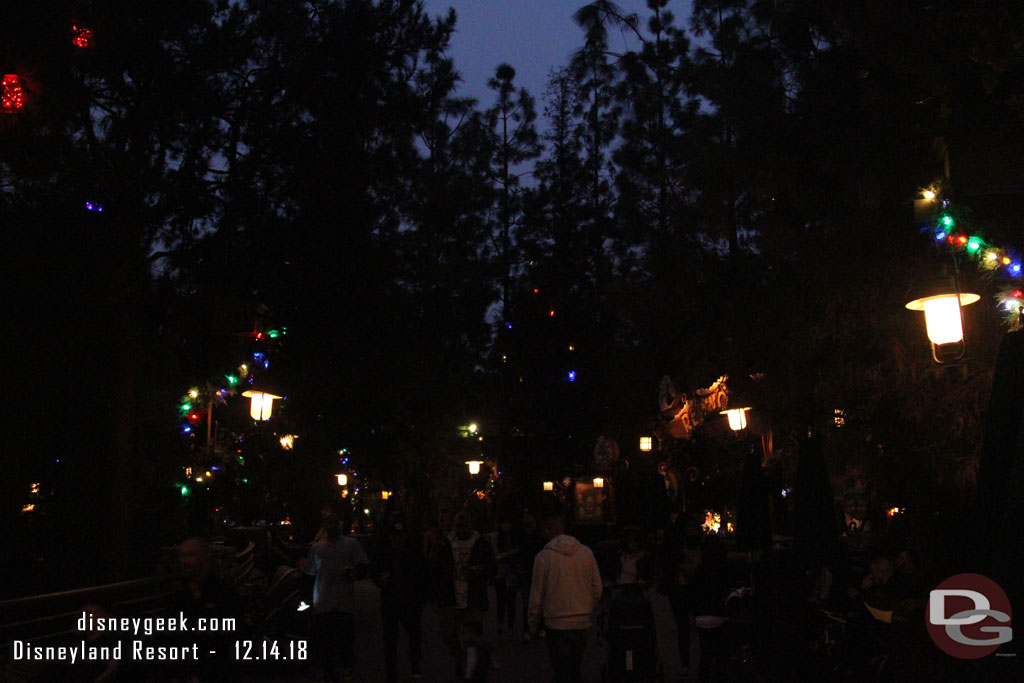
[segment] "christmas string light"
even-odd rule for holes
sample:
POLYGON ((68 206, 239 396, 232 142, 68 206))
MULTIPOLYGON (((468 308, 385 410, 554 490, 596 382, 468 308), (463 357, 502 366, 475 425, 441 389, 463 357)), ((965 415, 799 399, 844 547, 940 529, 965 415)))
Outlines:
POLYGON ((0 84, 2 87, 2 93, 0 93, 0 111, 10 114, 24 107, 24 96, 21 85, 21 80, 19 76, 15 74, 5 74, 0 84))
POLYGON ((1020 286, 1012 281, 1021 279, 1022 271, 1021 251, 1013 248, 1002 248, 990 244, 980 235, 963 231, 957 227, 960 221, 955 217, 948 202, 944 202, 940 210, 926 230, 930 231, 937 244, 947 244, 950 248, 965 251, 967 257, 975 259, 979 268, 1011 280, 997 296, 1000 308, 1006 313, 1008 321, 1014 319, 1022 302, 1020 286))
POLYGON ((75 46, 81 48, 88 48, 93 37, 93 32, 90 28, 73 25, 72 28, 72 41, 75 46))

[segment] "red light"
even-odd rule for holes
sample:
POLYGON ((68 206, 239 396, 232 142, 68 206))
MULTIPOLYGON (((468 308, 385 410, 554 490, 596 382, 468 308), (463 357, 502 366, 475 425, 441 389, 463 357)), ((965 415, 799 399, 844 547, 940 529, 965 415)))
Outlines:
POLYGON ((957 237, 957 243, 961 245, 967 244, 968 240, 967 236, 961 235, 957 237))
POLYGON ((16 110, 23 108, 24 104, 24 96, 22 90, 19 76, 15 74, 5 74, 2 81, 2 94, 0 94, 0 109, 5 113, 12 113, 16 110))
POLYGON ((73 39, 73 43, 76 47, 83 48, 88 47, 93 36, 93 32, 91 29, 84 27, 80 28, 76 26, 72 26, 73 39))
POLYGON ((199 420, 200 416, 198 413, 190 413, 189 416, 189 420, 193 422, 195 422, 199 420))
POLYGON ((533 291, 534 294, 538 294, 539 293, 539 289, 537 288, 536 287, 533 291))
POLYGON ((549 317, 553 317, 555 316, 555 312, 552 308, 549 312, 549 317))
POLYGON ((1023 290, 1017 289, 1019 290, 1014 290, 1011 294, 1012 297, 1016 298, 1020 298, 1024 296, 1024 292, 1021 291, 1023 290))

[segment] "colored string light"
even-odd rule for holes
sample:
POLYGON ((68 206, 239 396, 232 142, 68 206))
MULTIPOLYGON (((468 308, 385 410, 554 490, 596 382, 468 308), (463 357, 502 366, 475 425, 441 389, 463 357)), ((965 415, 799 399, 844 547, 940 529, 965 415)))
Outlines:
POLYGON ((75 46, 81 48, 88 48, 93 37, 93 31, 86 27, 71 26, 73 35, 72 41, 75 46))
POLYGON ((4 113, 11 113, 24 107, 24 95, 22 90, 20 77, 15 74, 5 74, 0 85, 2 85, 2 94, 0 94, 0 110, 4 113))
MULTIPOLYGON (((1018 251, 1013 249, 1003 249, 989 245, 981 236, 950 231, 958 223, 949 212, 949 201, 943 201, 943 210, 934 220, 931 230, 936 242, 948 243, 952 249, 963 248, 969 256, 977 258, 980 266, 1004 277, 1020 278, 1022 266, 1018 251)), ((1001 304, 1007 311, 1015 312, 1020 300, 1019 289, 1013 287, 1012 291, 1008 288, 998 295, 1001 304)))

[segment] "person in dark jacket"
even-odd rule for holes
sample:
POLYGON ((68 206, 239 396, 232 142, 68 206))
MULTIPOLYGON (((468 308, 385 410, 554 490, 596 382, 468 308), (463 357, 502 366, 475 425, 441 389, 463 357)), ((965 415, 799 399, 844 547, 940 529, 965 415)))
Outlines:
POLYGON ((701 551, 701 565, 695 570, 693 600, 695 620, 700 644, 699 678, 700 682, 725 680, 729 645, 726 623, 725 603, 730 589, 727 561, 727 550, 717 534, 708 534, 704 540, 701 551))
POLYGON ((388 525, 378 553, 371 567, 371 576, 380 590, 383 648, 387 681, 391 683, 398 680, 398 633, 400 625, 405 630, 409 644, 409 660, 413 678, 419 678, 421 674, 422 646, 421 619, 428 592, 427 567, 421 544, 418 539, 411 539, 402 521, 395 519, 388 525))
POLYGON ((437 555, 436 582, 436 601, 440 610, 442 639, 456 660, 456 674, 460 679, 463 675, 464 659, 458 633, 466 622, 482 623, 483 614, 488 608, 488 586, 496 572, 495 556, 492 547, 482 535, 474 529, 468 513, 464 511, 456 515, 452 532, 441 540, 437 555))
POLYGON ((521 592, 521 612, 523 628, 523 636, 526 641, 530 639, 528 624, 529 590, 532 583, 534 561, 537 554, 545 545, 547 541, 540 529, 535 515, 530 510, 524 510, 522 517, 522 526, 520 530, 519 543, 520 551, 518 557, 520 564, 519 571, 521 584, 523 588, 521 592))
POLYGON ((674 519, 667 533, 661 554, 662 572, 658 592, 667 597, 677 628, 677 644, 683 676, 688 674, 690 663, 690 646, 691 620, 693 605, 693 585, 696 569, 700 563, 700 535, 696 523, 689 517, 681 515, 674 519))

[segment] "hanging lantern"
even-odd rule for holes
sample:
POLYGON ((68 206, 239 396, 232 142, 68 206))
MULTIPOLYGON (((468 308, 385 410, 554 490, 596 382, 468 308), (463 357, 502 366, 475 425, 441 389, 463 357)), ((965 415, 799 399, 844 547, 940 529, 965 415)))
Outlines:
POLYGON ((554 482, 552 481, 544 481, 542 485, 544 491, 553 491, 554 489, 554 482))
POLYGON ((927 336, 932 345, 933 357, 936 362, 942 363, 954 362, 961 359, 965 353, 963 324, 961 308, 980 300, 980 295, 959 291, 958 283, 948 278, 942 278, 934 282, 927 288, 917 293, 917 297, 906 304, 906 309, 924 312, 927 336))
POLYGON ((746 412, 752 409, 749 407, 741 407, 720 411, 720 414, 724 414, 727 416, 730 429, 737 432, 747 428, 747 423, 746 412))
POLYGON ((604 479, 601 477, 597 477, 593 478, 593 488, 604 488, 604 479))
POLYGON ((641 436, 639 442, 639 450, 643 452, 650 452, 653 446, 653 442, 652 437, 648 436, 641 436))
POLYGON ((242 396, 251 398, 250 415, 254 420, 261 421, 265 421, 271 418, 273 407, 273 400, 283 398, 277 395, 261 391, 253 390, 249 390, 242 393, 242 396))
POLYGON ((391 495, 391 491, 386 490, 382 490, 381 493, 381 499, 383 500, 387 500, 389 499, 391 495))
POLYGON ((0 110, 4 113, 11 113, 24 107, 24 96, 21 85, 21 80, 19 76, 15 74, 5 74, 0 85, 0 110))
POLYGON ((347 474, 342 473, 336 475, 338 485, 343 487, 347 486, 348 480, 347 474))
POLYGON ((468 470, 471 475, 479 474, 480 470, 480 467, 483 463, 483 461, 477 460, 469 460, 464 463, 468 466, 468 470))

